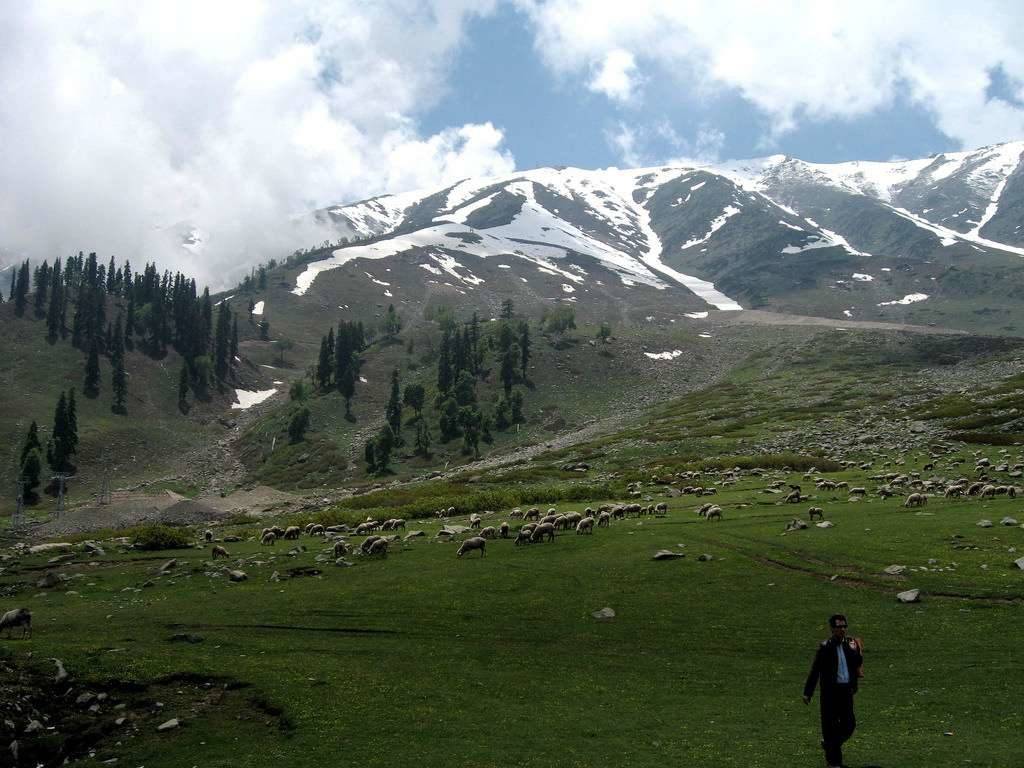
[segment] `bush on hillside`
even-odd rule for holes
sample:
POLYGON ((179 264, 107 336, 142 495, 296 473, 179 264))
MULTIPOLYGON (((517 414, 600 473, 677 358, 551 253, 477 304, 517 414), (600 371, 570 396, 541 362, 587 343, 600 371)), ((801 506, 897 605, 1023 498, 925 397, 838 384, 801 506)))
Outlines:
POLYGON ((193 540, 187 529, 155 524, 138 528, 134 542, 135 548, 148 551, 189 548, 193 540))

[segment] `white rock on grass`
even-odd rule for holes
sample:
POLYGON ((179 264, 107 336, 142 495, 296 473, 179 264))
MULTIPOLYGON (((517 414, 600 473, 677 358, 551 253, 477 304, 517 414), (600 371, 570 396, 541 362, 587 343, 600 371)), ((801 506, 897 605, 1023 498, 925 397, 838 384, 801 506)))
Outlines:
POLYGON ((232 582, 241 582, 247 580, 247 575, 244 571, 238 570, 229 570, 228 573, 229 580, 232 582))
POLYGON ((605 607, 601 609, 592 612, 592 616, 596 619, 602 621, 608 621, 616 617, 616 612, 610 607, 605 607))
POLYGON ((1024 570, 1024 557, 1021 557, 1014 561, 1014 563, 1018 569, 1024 570))
POLYGON ((823 521, 816 524, 816 527, 826 529, 834 527, 834 523, 830 521, 823 521))
POLYGON ((158 732, 163 732, 178 728, 180 724, 179 720, 177 718, 173 718, 158 726, 157 729, 158 732))
POLYGON ((657 560, 672 560, 686 557, 685 553, 677 552, 669 550, 660 550, 653 555, 652 559, 657 560))
POLYGON ((891 575, 901 575, 906 569, 906 565, 892 564, 894 565, 887 566, 884 570, 885 573, 891 575))
POLYGON ((896 596, 899 601, 903 603, 915 603, 920 601, 920 589, 911 589, 897 594, 896 596))
POLYGON ((987 519, 982 519, 975 524, 979 527, 988 528, 994 527, 992 521, 987 519))
POLYGON ((1018 522, 1015 518, 1007 516, 1001 519, 1000 525, 1007 526, 1017 526, 1018 522))

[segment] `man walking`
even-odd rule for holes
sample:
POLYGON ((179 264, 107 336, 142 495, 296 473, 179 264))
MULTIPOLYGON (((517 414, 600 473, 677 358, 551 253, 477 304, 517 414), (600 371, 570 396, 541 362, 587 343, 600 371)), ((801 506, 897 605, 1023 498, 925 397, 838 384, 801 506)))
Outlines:
POLYGON ((842 768, 842 746, 852 735, 856 724, 853 709, 853 697, 857 690, 857 683, 863 660, 861 642, 855 638, 846 638, 848 624, 845 615, 835 614, 828 619, 832 637, 820 643, 804 688, 803 699, 805 704, 809 704, 816 686, 820 684, 820 701, 822 740, 827 765, 831 768, 842 768))

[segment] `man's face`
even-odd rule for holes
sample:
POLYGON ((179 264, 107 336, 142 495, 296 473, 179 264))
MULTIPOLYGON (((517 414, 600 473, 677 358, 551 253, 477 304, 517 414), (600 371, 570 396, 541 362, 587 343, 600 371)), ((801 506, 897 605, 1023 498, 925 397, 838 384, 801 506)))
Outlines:
POLYGON ((846 636, 847 626, 847 621, 844 619, 838 619, 835 624, 831 627, 833 638, 840 642, 844 640, 846 636))

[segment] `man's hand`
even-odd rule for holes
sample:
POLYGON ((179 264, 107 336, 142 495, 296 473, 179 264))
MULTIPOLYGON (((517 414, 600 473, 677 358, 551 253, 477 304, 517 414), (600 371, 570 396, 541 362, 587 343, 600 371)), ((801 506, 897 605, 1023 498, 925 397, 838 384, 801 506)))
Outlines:
POLYGON ((811 699, 811 697, 804 695, 802 698, 805 705, 810 703, 811 699))

